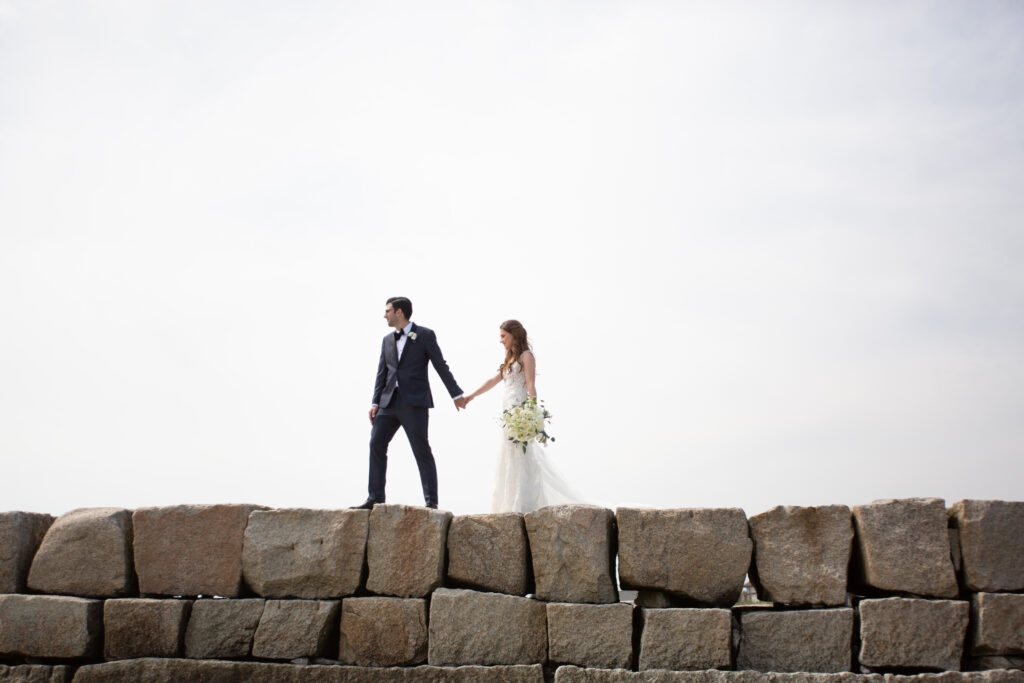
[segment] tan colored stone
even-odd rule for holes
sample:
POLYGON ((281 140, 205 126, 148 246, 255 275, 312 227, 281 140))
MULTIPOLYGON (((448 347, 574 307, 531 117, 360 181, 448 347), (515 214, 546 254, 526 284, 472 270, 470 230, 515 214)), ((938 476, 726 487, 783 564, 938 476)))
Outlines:
POLYGON ((459 589, 440 589, 435 591, 431 599, 429 620, 428 661, 434 666, 540 664, 546 662, 547 646, 546 611, 544 603, 527 598, 459 589))
POLYGON ((729 607, 739 598, 751 560, 753 544, 749 536, 746 517, 742 509, 653 509, 619 508, 616 512, 618 524, 618 568, 621 587, 665 591, 693 603, 729 607))
POLYGON ((52 515, 16 511, 0 513, 0 594, 23 593, 26 589, 26 584, 32 561, 46 532, 55 519, 52 515))
POLYGON ((970 642, 972 655, 1024 655, 1024 594, 994 593, 980 593, 971 596, 970 642))
POLYGON ((448 561, 447 577, 449 584, 514 595, 525 595, 531 590, 532 578, 526 532, 522 514, 513 512, 504 513, 455 516, 452 520, 447 537, 448 561))
POLYGON ((1024 502, 963 500, 954 504, 949 511, 949 516, 958 529, 962 559, 962 580, 967 590, 979 592, 1005 592, 1024 591, 1024 502))
POLYGON ((181 657, 185 630, 191 606, 191 600, 125 598, 106 600, 103 609, 104 641, 104 657, 109 660, 149 657, 181 657))
POLYGON ((203 599, 194 602, 185 635, 185 656, 194 659, 233 659, 247 657, 251 655, 253 639, 265 606, 264 599, 203 599))
POLYGON ((102 642, 102 601, 75 597, 27 595, 0 595, 0 653, 33 657, 60 659, 91 658, 99 655, 102 642))
POLYGON ((400 597, 425 597, 442 584, 445 576, 446 535, 453 513, 420 507, 401 505, 375 505, 370 514, 370 527, 367 545, 367 559, 369 572, 365 588, 372 593, 400 597))
POLYGON ((384 597, 346 598, 342 604, 340 630, 339 661, 356 666, 405 666, 421 664, 427 662, 427 604, 425 599, 408 599, 384 597))
POLYGON ((298 599, 294 600, 267 600, 253 639, 252 656, 263 659, 293 660, 305 657, 323 657, 332 656, 336 636, 340 601, 298 599))
POLYGON ((745 610, 740 613, 741 630, 735 668, 767 672, 807 672, 836 673, 851 670, 852 660, 851 647, 854 625, 854 611, 849 608, 788 611, 760 610, 745 610))
POLYGON ((556 602, 593 603, 618 603, 618 594, 614 579, 615 553, 615 524, 612 510, 586 505, 559 505, 541 508, 524 515, 536 586, 535 593, 537 599, 556 602))
POLYGON ((887 598, 874 600, 863 600, 859 604, 861 646, 859 660, 862 665, 872 669, 908 668, 926 670, 959 671, 968 621, 969 603, 963 601, 887 598))
POLYGON ((14 666, 0 665, 0 683, 69 683, 72 679, 74 671, 72 666, 58 665, 18 665, 14 666))
POLYGON ((633 653, 633 606, 624 603, 608 604, 582 604, 550 603, 547 606, 548 658, 551 662, 609 669, 615 668, 626 669, 632 667, 633 653))
POLYGON ((732 619, 730 611, 725 609, 705 609, 667 608, 667 609, 642 609, 642 627, 638 668, 642 671, 654 669, 689 670, 718 669, 729 669, 731 664, 732 619))

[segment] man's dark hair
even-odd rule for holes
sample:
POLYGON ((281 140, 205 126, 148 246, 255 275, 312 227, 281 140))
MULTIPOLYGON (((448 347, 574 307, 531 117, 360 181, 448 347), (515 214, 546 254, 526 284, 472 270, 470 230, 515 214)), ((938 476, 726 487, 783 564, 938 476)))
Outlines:
POLYGON ((392 297, 386 300, 386 304, 391 304, 393 309, 402 311, 407 320, 411 319, 412 311, 412 303, 407 297, 392 297))

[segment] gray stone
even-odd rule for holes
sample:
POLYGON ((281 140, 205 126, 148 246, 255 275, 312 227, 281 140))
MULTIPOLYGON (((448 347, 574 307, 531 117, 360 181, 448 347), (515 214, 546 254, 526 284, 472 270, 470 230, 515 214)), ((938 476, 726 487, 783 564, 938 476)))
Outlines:
POLYGON ((845 506, 834 505, 821 507, 779 506, 750 518, 749 522, 754 548, 754 561, 750 570, 750 578, 762 600, 785 605, 844 605, 846 601, 847 572, 852 550, 853 527, 850 509, 845 506))
POLYGON ((57 665, 18 665, 14 666, 0 665, 0 683, 66 683, 72 680, 74 670, 71 666, 57 665))
POLYGON ((55 519, 52 515, 17 511, 0 513, 0 594, 23 593, 26 589, 26 583, 33 558, 47 530, 55 519))
MULTIPOLYGON (((907 683, 926 683, 924 679, 904 677, 893 677, 891 681, 886 677, 877 674, 863 675, 848 673, 829 674, 821 673, 783 673, 779 672, 765 673, 750 671, 719 671, 715 670, 695 671, 679 671, 657 670, 634 672, 619 670, 606 670, 583 668, 572 666, 562 666, 555 672, 554 683, 776 683, 887 683, 897 683, 897 679, 908 678, 907 683)), ((941 683, 960 683, 960 681, 941 679, 941 683)))
POLYGON ((0 595, 0 654, 8 654, 42 658, 71 659, 95 657, 99 655, 102 641, 102 601, 74 597, 23 595, 0 595))
POLYGON ((531 588, 530 556, 522 514, 514 512, 457 516, 452 519, 447 536, 448 562, 447 576, 449 584, 465 586, 481 590, 516 595, 526 595, 531 588))
POLYGON ((951 520, 958 528, 962 561, 962 581, 968 590, 980 592, 1003 592, 1024 591, 1024 502, 962 500, 953 505, 949 512, 951 520))
POLYGON ((635 607, 652 608, 686 607, 678 599, 669 594, 662 591, 646 590, 639 590, 633 601, 635 607))
POLYGON ((887 598, 874 600, 862 600, 859 605, 861 648, 859 658, 861 664, 872 669, 887 668, 908 668, 959 671, 969 616, 969 602, 960 601, 887 598))
POLYGON ((443 584, 445 575, 446 535, 453 513, 420 507, 401 505, 375 505, 370 514, 370 527, 367 548, 368 577, 365 588, 372 593, 400 597, 424 597, 443 584))
POLYGON ((633 657, 633 606, 624 603, 608 604, 579 604, 549 603, 547 607, 548 659, 552 662, 598 668, 631 668, 633 657))
POLYGON ((253 638, 263 612, 265 600, 260 599, 207 599, 194 601, 185 636, 185 656, 194 659, 228 659, 248 657, 251 653, 253 638))
POLYGON ((434 592, 430 605, 428 662, 436 666, 527 664, 543 664, 546 660, 547 648, 546 611, 544 603, 527 598, 459 589, 441 589, 434 592))
POLYGON ((326 657, 332 655, 337 629, 340 601, 312 600, 267 600, 253 639, 252 656, 264 659, 295 660, 304 657, 326 657))
POLYGON ((972 655, 1024 655, 1024 594, 994 593, 980 593, 971 596, 970 642, 972 655))
POLYGON ((639 670, 662 669, 682 670, 729 669, 731 664, 732 617, 729 609, 703 609, 669 608, 665 609, 643 609, 639 659, 639 670))
POLYGON ((427 600, 380 597, 365 597, 361 598, 348 598, 343 601, 340 626, 339 662, 360 666, 404 666, 422 664, 427 661, 427 600))
POLYGON ((731 607, 739 597, 750 565, 753 545, 749 535, 746 517, 742 509, 651 509, 619 508, 616 512, 618 524, 618 568, 621 587, 665 591, 697 604, 731 607))
POLYGON ((1024 656, 988 655, 976 657, 970 657, 966 660, 968 668, 974 671, 992 669, 1009 669, 1020 670, 1024 676, 1024 656))
POLYGON ((263 597, 324 599, 338 598, 356 593, 362 582, 370 512, 366 510, 335 510, 279 509, 275 510, 256 510, 251 513, 244 534, 242 566, 246 582, 252 590, 263 597))
POLYGON ((941 499, 917 499, 882 500, 853 508, 856 537, 855 562, 859 571, 858 576, 867 586, 883 591, 921 596, 940 597, 957 597, 958 588, 951 558, 944 503, 941 499))
POLYGON ((59 517, 49 528, 34 558, 28 579, 28 588, 43 593, 74 595, 88 597, 116 597, 134 594, 136 585, 132 559, 132 536, 131 511, 119 508, 88 508, 74 510, 59 517))
POLYGON ((104 657, 109 660, 151 657, 181 657, 185 631, 191 607, 191 600, 124 598, 105 601, 103 611, 104 639, 104 657))
POLYGON ((244 531, 251 511, 261 508, 249 505, 179 505, 179 506, 137 509, 133 515, 134 539, 134 557, 140 592, 145 595, 236 597, 241 594, 242 584, 241 561, 244 531))
POLYGON ((536 585, 535 594, 538 599, 555 602, 592 603, 618 603, 618 594, 614 577, 615 555, 615 522, 612 510, 588 505, 559 505, 540 508, 524 515, 536 585))
POLYGON ((854 624, 854 612, 849 608, 787 611, 750 610, 740 614, 741 633, 735 668, 767 672, 806 672, 837 673, 851 670, 852 659, 851 648, 854 624))

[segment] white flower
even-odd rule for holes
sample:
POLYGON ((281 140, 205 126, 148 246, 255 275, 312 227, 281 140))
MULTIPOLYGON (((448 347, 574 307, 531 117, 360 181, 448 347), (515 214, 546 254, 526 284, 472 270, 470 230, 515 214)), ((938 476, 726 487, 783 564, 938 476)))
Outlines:
POLYGON ((414 341, 417 337, 417 333, 414 331, 410 331, 408 335, 407 335, 410 340, 414 341))

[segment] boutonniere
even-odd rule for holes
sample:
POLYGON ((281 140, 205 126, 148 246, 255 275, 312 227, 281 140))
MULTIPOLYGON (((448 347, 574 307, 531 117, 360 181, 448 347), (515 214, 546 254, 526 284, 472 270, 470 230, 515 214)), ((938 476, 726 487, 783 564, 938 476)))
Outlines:
POLYGON ((408 336, 409 340, 414 341, 415 341, 417 337, 417 333, 414 331, 410 331, 407 336, 408 336))

